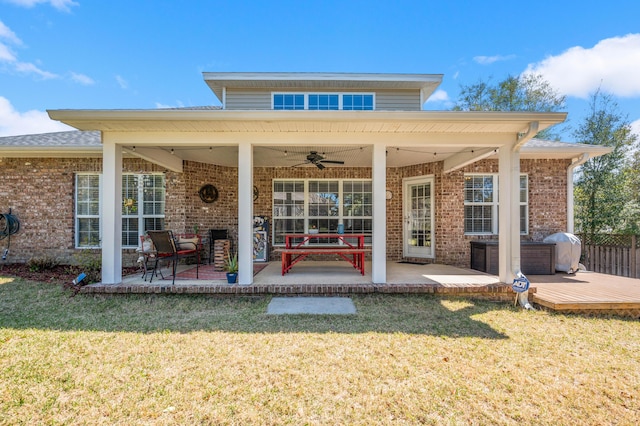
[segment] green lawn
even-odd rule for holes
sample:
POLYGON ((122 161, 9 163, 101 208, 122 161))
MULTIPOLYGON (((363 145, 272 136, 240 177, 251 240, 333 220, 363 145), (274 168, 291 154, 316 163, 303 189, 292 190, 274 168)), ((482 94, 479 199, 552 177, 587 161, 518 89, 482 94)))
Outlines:
POLYGON ((267 298, 216 298, 204 296, 162 295, 69 297, 60 287, 0 277, 0 424, 238 424, 298 425, 455 424, 636 424, 640 422, 640 322, 635 320, 557 315, 541 311, 527 312, 503 303, 445 299, 427 296, 366 295, 353 297, 359 314, 352 316, 266 316, 267 298))

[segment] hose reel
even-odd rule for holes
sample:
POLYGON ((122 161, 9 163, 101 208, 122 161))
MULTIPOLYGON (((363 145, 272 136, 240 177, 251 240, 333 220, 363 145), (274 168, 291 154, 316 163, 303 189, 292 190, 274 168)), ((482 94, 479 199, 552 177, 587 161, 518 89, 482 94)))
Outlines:
POLYGON ((3 252, 2 256, 2 260, 5 261, 8 255, 10 246, 11 235, 15 234, 19 231, 20 227, 20 222, 17 216, 13 215, 10 208, 8 213, 4 213, 0 214, 0 240, 8 238, 7 248, 3 252))

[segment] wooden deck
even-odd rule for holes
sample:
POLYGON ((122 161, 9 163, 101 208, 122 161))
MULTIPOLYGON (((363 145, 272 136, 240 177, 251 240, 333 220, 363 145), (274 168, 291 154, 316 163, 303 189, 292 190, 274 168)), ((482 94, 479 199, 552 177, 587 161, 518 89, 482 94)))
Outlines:
POLYGON ((545 276, 529 276, 531 287, 536 289, 531 298, 533 302, 550 310, 566 313, 605 314, 616 314, 640 319, 640 279, 635 279, 591 272, 579 272, 574 275, 563 274, 559 273, 555 275, 545 276))

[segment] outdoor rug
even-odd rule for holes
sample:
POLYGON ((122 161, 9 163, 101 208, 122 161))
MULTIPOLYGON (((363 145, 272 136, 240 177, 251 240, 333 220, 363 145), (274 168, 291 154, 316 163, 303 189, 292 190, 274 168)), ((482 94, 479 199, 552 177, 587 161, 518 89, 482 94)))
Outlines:
MULTIPOLYGON (((215 271, 213 263, 210 265, 200 265, 198 273, 198 278, 196 278, 196 270, 195 266, 187 270, 177 273, 176 280, 182 279, 191 280, 226 280, 226 271, 215 271)), ((254 276, 268 265, 268 263, 253 263, 254 272, 254 276)), ((163 276, 165 280, 172 280, 172 274, 163 276)))

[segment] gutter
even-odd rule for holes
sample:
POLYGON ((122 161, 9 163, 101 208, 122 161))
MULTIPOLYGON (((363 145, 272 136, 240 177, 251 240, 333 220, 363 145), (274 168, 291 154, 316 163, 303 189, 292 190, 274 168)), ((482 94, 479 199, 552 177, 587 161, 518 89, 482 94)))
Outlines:
POLYGON ((589 153, 585 152, 579 157, 573 158, 571 163, 567 169, 567 232, 573 234, 574 232, 574 194, 573 175, 575 168, 583 164, 588 161, 590 157, 589 153))

